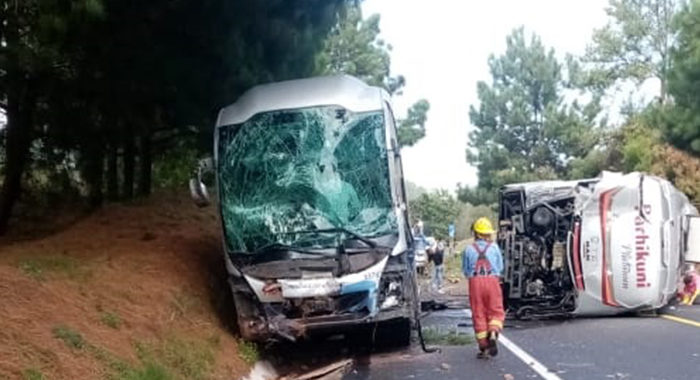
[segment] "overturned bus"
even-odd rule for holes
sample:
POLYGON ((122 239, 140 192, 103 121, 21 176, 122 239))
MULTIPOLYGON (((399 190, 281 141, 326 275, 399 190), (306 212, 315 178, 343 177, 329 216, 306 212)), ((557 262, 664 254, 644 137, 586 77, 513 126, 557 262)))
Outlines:
POLYGON ((685 196, 664 179, 639 173, 624 174, 605 172, 599 178, 579 181, 546 181, 508 185, 500 190, 498 242, 504 252, 504 297, 509 311, 519 318, 575 315, 609 315, 630 312, 647 312, 663 307, 675 296, 686 259, 692 254, 697 255, 697 240, 690 237, 700 235, 698 212, 685 196))
MULTIPOLYGON (((380 323, 391 324, 396 341, 408 343, 418 304, 411 251, 413 243, 408 220, 405 192, 395 124, 387 92, 348 76, 331 76, 288 81, 257 86, 246 92, 233 104, 221 110, 216 124, 214 159, 209 164, 216 174, 219 207, 224 239, 224 255, 241 335, 247 340, 262 341, 282 339, 294 340, 317 333, 338 333, 350 327, 380 323)), ((193 197, 200 206, 208 203, 208 196, 202 180, 203 165, 190 184, 193 197)))

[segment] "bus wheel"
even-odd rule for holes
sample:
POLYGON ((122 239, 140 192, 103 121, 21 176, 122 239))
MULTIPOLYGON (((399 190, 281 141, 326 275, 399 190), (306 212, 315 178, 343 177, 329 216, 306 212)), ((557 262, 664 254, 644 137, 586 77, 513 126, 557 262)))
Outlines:
POLYGON ((374 345, 380 347, 401 348, 409 346, 411 342, 411 336, 412 332, 410 319, 405 318, 395 320, 378 324, 374 333, 374 345))

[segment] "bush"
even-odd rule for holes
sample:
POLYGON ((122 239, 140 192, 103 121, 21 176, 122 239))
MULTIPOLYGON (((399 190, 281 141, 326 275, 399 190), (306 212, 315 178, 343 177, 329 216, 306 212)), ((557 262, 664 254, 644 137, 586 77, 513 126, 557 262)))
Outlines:
POLYGON ((458 241, 467 239, 471 237, 471 225, 480 217, 487 217, 493 224, 497 223, 497 215, 493 207, 483 205, 475 206, 468 204, 462 204, 456 222, 456 235, 455 239, 458 241))
POLYGON ((121 319, 119 315, 113 312, 104 312, 101 316, 101 320, 103 324, 114 329, 119 329, 122 323, 121 319))
POLYGON ((63 325, 59 325, 53 329, 53 333, 54 337, 63 341, 68 347, 76 349, 82 349, 85 345, 85 341, 80 333, 68 327, 63 325))
POLYGON ((46 379, 42 372, 34 368, 30 368, 23 371, 22 376, 24 380, 42 380, 46 379))
POLYGON ((623 132, 624 136, 624 142, 621 151, 625 171, 638 171, 649 172, 656 158, 656 148, 661 145, 658 131, 641 125, 632 125, 625 127, 623 132))
POLYGON ((248 364, 252 364, 258 361, 260 356, 260 354, 257 344, 243 340, 238 340, 238 354, 241 359, 248 364))
POLYGON ((183 143, 183 144, 160 155, 154 160, 153 171, 153 185, 157 188, 176 188, 186 186, 197 164, 199 155, 196 149, 190 146, 192 144, 183 143))
POLYGON ((415 220, 419 219, 423 221, 426 233, 440 239, 447 239, 448 225, 455 221, 460 211, 460 202, 446 191, 443 190, 430 193, 423 194, 410 204, 411 217, 415 220))
POLYGON ((19 269, 26 275, 39 281, 45 281, 50 276, 66 278, 76 281, 84 281, 92 275, 88 267, 79 261, 69 256, 63 255, 56 255, 51 254, 40 256, 39 255, 21 259, 18 263, 19 269))
POLYGON ((700 159, 697 158, 670 145, 666 144, 654 149, 654 162, 651 166, 651 173, 665 178, 672 182, 678 189, 686 194, 694 204, 700 205, 700 159))

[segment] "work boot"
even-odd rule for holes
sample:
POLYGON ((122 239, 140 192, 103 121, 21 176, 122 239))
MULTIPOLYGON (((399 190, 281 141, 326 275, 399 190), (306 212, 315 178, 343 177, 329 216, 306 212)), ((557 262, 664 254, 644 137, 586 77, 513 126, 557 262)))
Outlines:
POLYGON ((498 347, 497 343, 498 337, 498 332, 494 331, 493 331, 489 333, 489 337, 488 352, 491 356, 496 356, 498 353, 498 347))
POLYGON ((490 357, 489 353, 488 353, 487 349, 480 349, 479 353, 477 354, 477 358, 480 359, 489 359, 490 357))

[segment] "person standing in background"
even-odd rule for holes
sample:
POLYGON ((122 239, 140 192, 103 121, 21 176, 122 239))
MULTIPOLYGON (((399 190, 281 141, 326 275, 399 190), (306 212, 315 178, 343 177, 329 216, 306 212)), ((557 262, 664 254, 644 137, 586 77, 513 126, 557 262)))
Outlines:
POLYGON ((433 263, 434 268, 433 269, 432 288, 438 292, 438 293, 443 294, 444 292, 442 289, 444 282, 444 264, 445 246, 445 242, 441 240, 437 244, 431 251, 431 259, 433 263))

